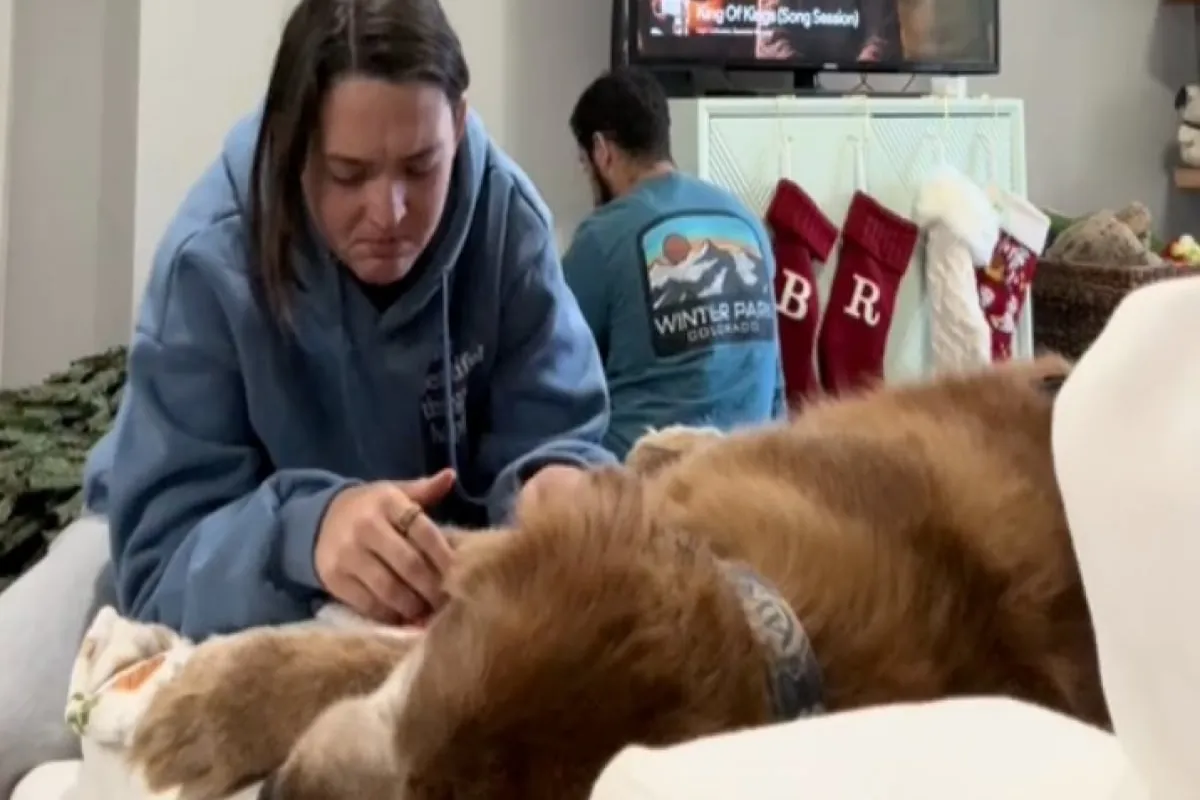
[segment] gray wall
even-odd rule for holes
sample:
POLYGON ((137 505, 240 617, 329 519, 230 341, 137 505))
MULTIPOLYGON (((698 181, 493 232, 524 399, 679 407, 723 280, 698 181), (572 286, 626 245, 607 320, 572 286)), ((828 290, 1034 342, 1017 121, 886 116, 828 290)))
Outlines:
POLYGON ((1025 98, 1030 195, 1039 203, 1074 212, 1142 200, 1162 219, 1162 227, 1172 231, 1200 228, 1200 207, 1195 196, 1177 192, 1171 185, 1168 157, 1173 157, 1177 123, 1172 100, 1179 85, 1198 80, 1196 7, 1162 5, 1158 0, 1002 0, 1002 75, 975 83, 979 89, 993 95, 1025 98))
MULTIPOLYGON (((139 0, 16 0, 10 227, 5 311, 2 385, 35 381, 75 357, 125 340, 129 325, 133 240, 133 176, 139 0)), ((1200 228, 1200 203, 1171 189, 1167 161, 1176 126, 1172 100, 1177 85, 1199 77, 1194 9, 1146 0, 1002 0, 1002 76, 972 82, 971 92, 1025 98, 1031 195, 1037 202, 1074 212, 1142 199, 1174 230, 1200 228)), ((478 78, 474 100, 487 110, 514 157, 532 173, 566 230, 587 211, 587 197, 564 122, 579 89, 607 63, 608 4, 599 0, 494 0, 488 4, 446 0, 460 27, 478 78), (514 44, 515 35, 528 38, 529 46, 514 44)))

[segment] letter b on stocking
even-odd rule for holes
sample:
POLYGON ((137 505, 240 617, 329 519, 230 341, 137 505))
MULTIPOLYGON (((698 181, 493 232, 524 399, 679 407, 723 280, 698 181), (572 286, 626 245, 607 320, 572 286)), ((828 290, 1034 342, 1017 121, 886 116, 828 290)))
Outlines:
POLYGON ((813 291, 812 283, 800 275, 782 268, 783 284, 778 294, 777 305, 778 314, 788 319, 796 321, 803 321, 808 317, 810 301, 813 291))

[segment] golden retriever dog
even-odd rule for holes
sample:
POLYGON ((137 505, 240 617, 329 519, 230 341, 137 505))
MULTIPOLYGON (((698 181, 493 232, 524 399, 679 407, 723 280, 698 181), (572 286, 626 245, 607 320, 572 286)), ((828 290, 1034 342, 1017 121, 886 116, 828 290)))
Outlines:
POLYGON ((459 561, 447 580, 450 600, 424 633, 409 642, 367 632, 263 630, 211 641, 155 699, 135 734, 130 757, 154 790, 182 786, 185 798, 215 798, 265 777, 260 798, 285 800, 583 800, 604 764, 628 743, 663 745, 799 714, 960 695, 1001 694, 1032 701, 1099 725, 1108 725, 1089 616, 1053 472, 1050 442, 1052 384, 1069 370, 1064 360, 1046 358, 968 376, 881 390, 813 407, 790 424, 726 436, 686 430, 653 434, 634 451, 626 467, 587 474, 577 493, 522 505, 511 528, 459 539, 459 561))

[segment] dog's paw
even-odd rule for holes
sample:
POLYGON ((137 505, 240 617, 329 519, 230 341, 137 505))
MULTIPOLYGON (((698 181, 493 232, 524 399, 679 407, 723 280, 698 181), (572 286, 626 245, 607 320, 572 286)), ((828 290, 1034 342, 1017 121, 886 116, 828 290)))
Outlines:
POLYGON ((625 459, 625 465, 638 474, 645 475, 652 474, 697 448, 708 444, 723 437, 723 433, 718 429, 710 427, 692 427, 677 425, 649 431, 636 441, 625 459))
POLYGON ((173 692, 154 705, 138 727, 130 756, 132 765, 150 790, 156 793, 178 788, 182 797, 218 798, 230 793, 255 777, 253 772, 248 773, 241 753, 247 744, 236 725, 230 725, 206 696, 173 692))
POLYGON ((160 792, 178 788, 183 798, 220 798, 259 778, 282 763, 299 732, 282 730, 271 705, 277 693, 270 685, 284 652, 278 647, 277 635, 249 633, 210 641, 198 648, 174 680, 160 688, 136 726, 129 751, 129 761, 151 791, 160 792))
POLYGON ((299 737, 325 709, 339 700, 372 692, 383 682, 403 654, 411 648, 415 638, 358 629, 340 631, 308 628, 285 630, 258 630, 207 641, 198 647, 175 679, 158 691, 137 725, 130 748, 130 762, 152 792, 179 789, 182 798, 220 798, 268 775, 282 765, 299 737))

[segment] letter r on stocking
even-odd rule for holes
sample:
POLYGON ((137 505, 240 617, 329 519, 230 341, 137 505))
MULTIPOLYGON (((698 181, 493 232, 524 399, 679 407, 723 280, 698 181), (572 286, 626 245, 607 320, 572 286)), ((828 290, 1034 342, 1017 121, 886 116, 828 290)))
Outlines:
POLYGON ((853 286, 851 298, 843 310, 847 316, 863 322, 869 327, 874 328, 881 322, 881 315, 877 305, 883 296, 880 286, 875 282, 855 272, 852 276, 853 286))

